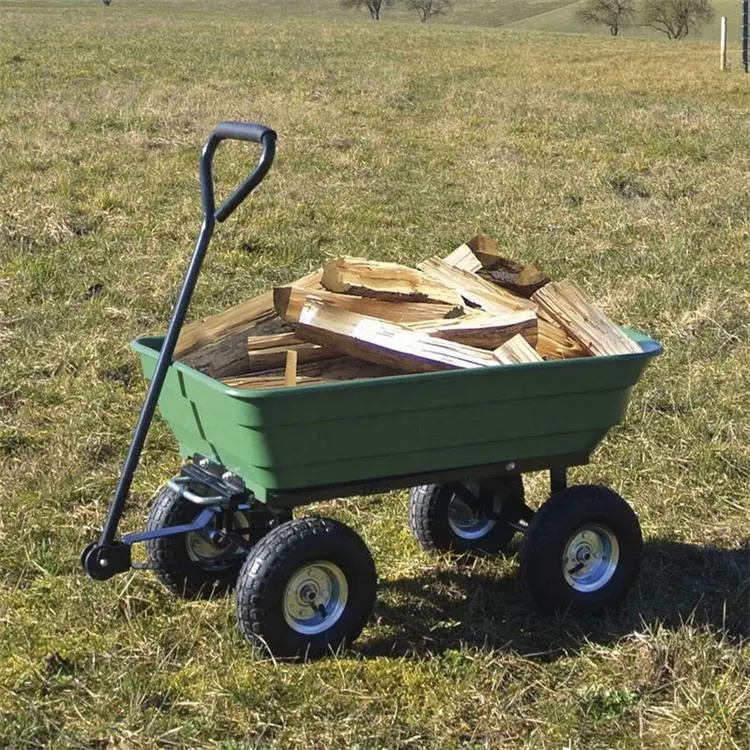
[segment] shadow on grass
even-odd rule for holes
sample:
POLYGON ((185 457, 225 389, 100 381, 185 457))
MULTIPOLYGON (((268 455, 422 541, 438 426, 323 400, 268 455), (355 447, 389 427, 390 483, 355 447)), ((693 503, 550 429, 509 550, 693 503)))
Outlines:
POLYGON ((586 641, 604 644, 613 642, 630 632, 659 623, 672 629, 686 621, 724 630, 728 638, 738 640, 750 636, 750 617, 747 606, 750 553, 747 548, 727 549, 657 539, 644 542, 644 559, 639 579, 622 609, 599 616, 571 616, 543 617, 535 613, 523 594, 518 576, 498 577, 459 564, 452 569, 387 583, 381 587, 376 615, 382 636, 362 644, 359 650, 366 656, 395 656, 436 654, 463 646, 507 650, 541 659, 552 660, 575 651, 586 641))

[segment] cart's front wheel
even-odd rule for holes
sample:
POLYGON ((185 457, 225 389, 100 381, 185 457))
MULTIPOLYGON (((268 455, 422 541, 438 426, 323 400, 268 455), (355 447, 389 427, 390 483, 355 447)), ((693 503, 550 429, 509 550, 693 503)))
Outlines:
POLYGON ((409 516, 409 526, 415 538, 426 551, 474 552, 494 554, 506 549, 514 534, 514 529, 500 517, 505 507, 523 507, 524 493, 521 476, 509 476, 502 483, 495 481, 492 490, 476 482, 469 482, 462 484, 424 485, 412 488, 410 497, 409 516))
POLYGON ((542 612, 571 610, 579 612, 589 612, 618 607, 637 578, 642 556, 642 535, 637 517, 625 500, 612 490, 599 485, 582 485, 568 488, 551 496, 531 520, 522 548, 521 575, 533 603, 542 612))
POLYGON ((373 560, 365 544, 351 528, 331 519, 312 517, 290 521, 269 532, 249 554, 239 575, 236 592, 238 627, 250 643, 279 657, 315 658, 357 638, 370 614, 375 600, 376 576, 373 560))
MULTIPOLYGON (((161 583, 175 595, 188 599, 205 598, 224 593, 233 587, 247 551, 235 544, 212 541, 207 531, 153 539, 145 543, 150 566, 161 583)), ((146 524, 146 530, 151 531, 192 523, 204 508, 185 499, 168 487, 164 487, 159 492, 152 504, 146 524)), ((249 514, 237 510, 233 519, 235 530, 246 530, 252 526, 249 514)), ((258 535, 264 533, 259 528, 258 535)))

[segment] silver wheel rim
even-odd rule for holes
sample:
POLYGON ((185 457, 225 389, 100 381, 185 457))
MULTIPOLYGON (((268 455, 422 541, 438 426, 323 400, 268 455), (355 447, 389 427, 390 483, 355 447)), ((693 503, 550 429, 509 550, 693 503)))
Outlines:
POLYGON ((619 545, 616 535, 608 528, 599 524, 589 524, 578 529, 569 539, 564 549, 562 562, 565 580, 574 590, 584 593, 596 591, 605 586, 613 576, 619 561, 619 545))
MULTIPOLYGON (((448 524, 453 533, 461 539, 474 540, 485 536, 496 526, 496 521, 490 518, 479 516, 457 495, 453 495, 448 506, 448 524)), ((480 490, 479 486, 474 484, 466 484, 465 487, 478 499, 480 490)))
POLYGON ((283 614, 286 622, 295 632, 305 635, 314 635, 326 631, 340 619, 348 600, 348 587, 347 580, 342 570, 336 565, 328 561, 315 561, 298 569, 290 579, 283 592, 282 601, 283 614))
MULTIPOLYGON (((185 535, 185 542, 187 554, 191 561, 195 563, 205 570, 211 570, 215 571, 225 569, 233 563, 244 554, 243 550, 233 543, 217 544, 208 537, 210 530, 200 532, 192 532, 185 535)), ((234 514, 234 529, 246 529, 250 527, 250 522, 245 513, 239 511, 234 514)))

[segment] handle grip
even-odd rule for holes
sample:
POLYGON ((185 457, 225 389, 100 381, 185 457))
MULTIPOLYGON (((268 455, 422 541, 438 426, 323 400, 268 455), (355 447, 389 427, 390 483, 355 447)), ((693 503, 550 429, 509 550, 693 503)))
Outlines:
POLYGON ((273 163, 277 135, 272 129, 260 124, 227 121, 219 124, 209 137, 203 149, 200 162, 201 195, 205 221, 210 223, 214 221, 223 222, 263 180, 273 163), (259 143, 263 148, 256 166, 250 174, 216 210, 212 170, 212 160, 217 147, 222 141, 228 139, 259 143))
POLYGON ((214 131, 214 135, 220 140, 230 139, 258 143, 262 143, 264 136, 269 135, 276 139, 276 134, 272 129, 260 124, 231 121, 225 121, 218 124, 214 131))

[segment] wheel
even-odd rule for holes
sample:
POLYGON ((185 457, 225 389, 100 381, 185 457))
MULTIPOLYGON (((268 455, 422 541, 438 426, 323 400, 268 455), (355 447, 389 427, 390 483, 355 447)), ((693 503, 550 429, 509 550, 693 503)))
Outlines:
POLYGON ((608 488, 596 485, 582 485, 568 488, 551 496, 531 519, 521 550, 521 575, 526 589, 537 609, 543 612, 569 610, 579 612, 592 612, 618 607, 637 578, 642 557, 642 535, 637 516, 624 499, 608 488))
POLYGON ((317 517, 289 521, 272 530, 259 542, 246 559, 239 576, 236 590, 237 618, 240 631, 250 643, 279 657, 315 658, 356 639, 370 615, 375 600, 376 574, 372 556, 363 541, 352 529, 334 520, 317 517))
POLYGON ((501 482, 494 482, 492 490, 475 482, 467 482, 460 486, 470 495, 459 496, 456 485, 424 485, 412 488, 410 497, 409 516, 409 526, 415 538, 426 551, 449 551, 459 553, 468 552, 493 554, 506 549, 514 534, 514 529, 496 517, 506 505, 506 509, 518 503, 522 506, 524 497, 523 484, 520 476, 510 476, 501 482))
MULTIPOLYGON (((194 532, 186 534, 149 540, 145 544, 150 565, 159 581, 174 594, 187 599, 206 598, 224 593, 233 587, 247 551, 235 544, 211 541, 206 532, 194 532)), ((162 487, 153 502, 146 523, 146 531, 192 523, 204 508, 183 498, 168 487, 162 487)), ((248 529, 251 525, 250 513, 237 511, 234 516, 234 524, 236 529, 248 529)), ((266 530, 258 529, 258 536, 266 530)))

